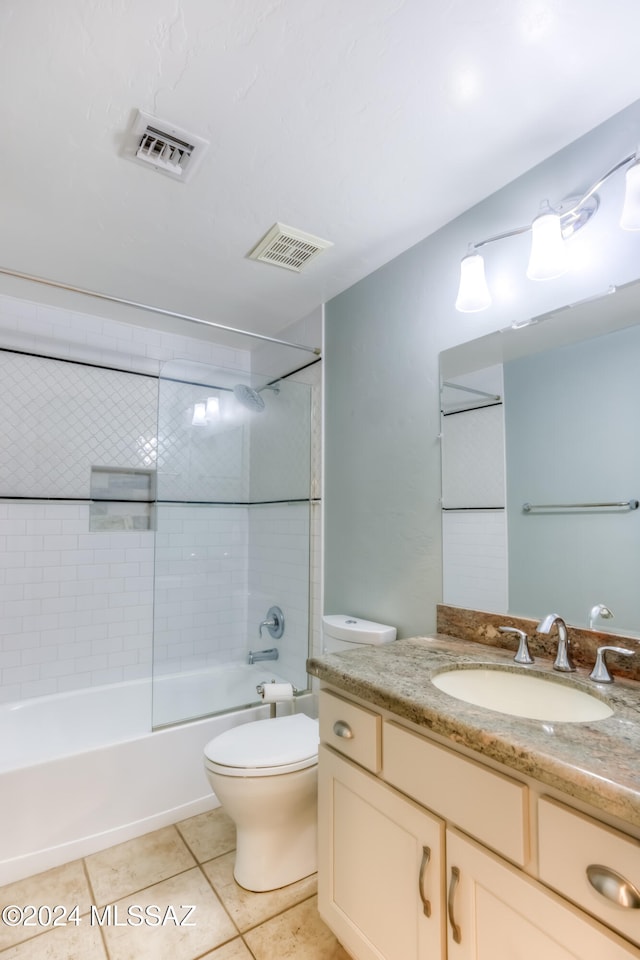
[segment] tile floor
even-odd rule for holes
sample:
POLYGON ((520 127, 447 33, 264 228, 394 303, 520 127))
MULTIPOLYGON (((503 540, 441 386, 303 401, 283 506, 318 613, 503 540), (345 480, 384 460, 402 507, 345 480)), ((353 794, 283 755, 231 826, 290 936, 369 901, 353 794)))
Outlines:
POLYGON ((9 905, 58 906, 58 925, 50 924, 46 912, 30 919, 35 925, 11 926, 0 921, 0 960, 233 960, 349 960, 349 956, 321 920, 316 909, 316 875, 271 893, 250 893, 237 885, 233 878, 235 827, 221 808, 211 811, 29 878, 0 888, 0 909, 9 905), (196 908, 187 916, 188 906, 196 908))

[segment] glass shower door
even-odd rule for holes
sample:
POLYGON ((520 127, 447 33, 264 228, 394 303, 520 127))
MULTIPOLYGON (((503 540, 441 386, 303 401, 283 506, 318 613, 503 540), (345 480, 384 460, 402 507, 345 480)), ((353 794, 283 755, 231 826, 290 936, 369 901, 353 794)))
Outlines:
POLYGON ((159 383, 153 669, 153 727, 227 711, 259 701, 255 685, 262 680, 287 680, 299 689, 305 689, 309 630, 310 478, 310 386, 284 379, 274 383, 244 372, 180 361, 165 365, 159 383), (273 604, 284 610, 285 632, 275 641, 261 624, 273 604), (250 651, 277 650, 277 658, 250 663, 250 651))

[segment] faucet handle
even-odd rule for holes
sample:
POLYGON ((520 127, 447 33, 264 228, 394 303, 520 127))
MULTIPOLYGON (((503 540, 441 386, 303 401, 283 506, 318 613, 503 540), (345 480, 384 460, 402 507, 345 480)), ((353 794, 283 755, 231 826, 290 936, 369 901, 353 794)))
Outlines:
POLYGON ((519 644, 518 649, 513 659, 516 663, 523 664, 530 664, 534 662, 534 658, 530 653, 528 646, 528 638, 526 632, 517 628, 506 626, 500 626, 498 631, 506 633, 513 633, 519 635, 519 644))
POLYGON ((613 679, 608 669, 605 658, 605 654, 610 651, 626 656, 634 656, 634 651, 616 646, 604 645, 597 649, 596 659, 594 667, 589 676, 592 681, 599 683, 613 683, 613 679))

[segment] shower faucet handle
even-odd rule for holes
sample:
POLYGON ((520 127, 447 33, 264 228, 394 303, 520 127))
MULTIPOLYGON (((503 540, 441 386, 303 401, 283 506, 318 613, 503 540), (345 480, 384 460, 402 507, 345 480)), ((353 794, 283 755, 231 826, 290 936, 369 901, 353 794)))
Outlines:
POLYGON ((259 624, 259 636, 261 639, 263 627, 267 628, 270 635, 273 639, 279 639, 284 634, 285 621, 283 611, 277 606, 272 606, 267 613, 267 617, 259 624))

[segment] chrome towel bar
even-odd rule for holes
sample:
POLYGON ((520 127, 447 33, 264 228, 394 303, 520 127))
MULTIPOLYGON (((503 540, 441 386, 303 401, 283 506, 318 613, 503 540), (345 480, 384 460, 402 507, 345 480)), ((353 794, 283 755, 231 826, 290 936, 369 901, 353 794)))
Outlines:
POLYGON ((635 499, 625 501, 607 502, 575 503, 559 504, 532 504, 528 502, 523 503, 522 510, 525 514, 538 510, 560 510, 583 509, 612 508, 618 508, 632 510, 637 510, 640 504, 639 501, 635 499))

